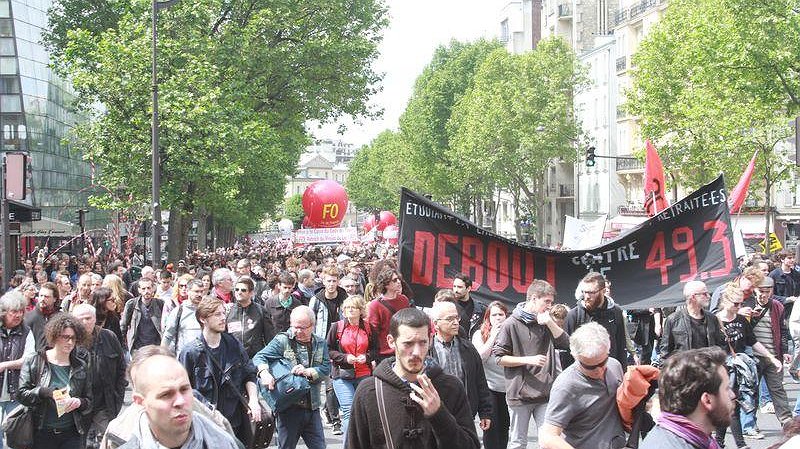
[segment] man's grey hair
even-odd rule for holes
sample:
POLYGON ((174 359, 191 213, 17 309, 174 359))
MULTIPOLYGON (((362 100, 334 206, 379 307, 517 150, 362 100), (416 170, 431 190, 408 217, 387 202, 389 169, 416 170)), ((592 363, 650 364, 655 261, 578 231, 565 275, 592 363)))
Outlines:
POLYGON ((4 319, 7 312, 17 310, 25 310, 27 306, 27 302, 22 293, 16 290, 11 290, 0 297, 0 319, 4 319))
POLYGON ((85 310, 85 311, 89 312, 94 316, 96 317, 96 309, 93 305, 85 303, 81 303, 81 304, 76 305, 71 314, 76 315, 80 312, 85 310))
POLYGON ((88 279, 90 283, 92 282, 94 273, 88 272, 90 273, 85 273, 80 276, 79 277, 77 283, 79 284, 82 282, 86 279, 88 279))
POLYGON ((304 315, 310 320, 312 327, 315 323, 315 315, 312 309, 308 306, 304 305, 300 305, 295 308, 291 311, 290 318, 295 318, 304 315))
POLYGON ((698 292, 704 288, 706 288, 706 284, 701 281, 694 280, 687 282, 684 286, 683 291, 683 295, 685 299, 689 299, 692 295, 698 292))
POLYGON ((212 277, 212 285, 216 286, 226 279, 233 279, 232 272, 227 268, 219 268, 213 272, 212 277))
POLYGON ((301 282, 309 278, 313 278, 315 273, 312 270, 308 269, 303 269, 298 272, 298 281, 301 282))
POLYGON ((103 278, 100 274, 96 273, 91 273, 92 281, 95 282, 99 281, 102 282, 103 278))
POLYGON ((577 359, 578 356, 589 358, 597 357, 608 354, 610 347, 610 337, 608 331, 601 325, 595 322, 590 322, 581 326, 573 332, 569 339, 570 345, 570 350, 573 357, 577 359))
POLYGON ((444 315, 452 310, 458 311, 455 304, 451 302, 447 301, 439 301, 433 303, 432 310, 432 317, 435 319, 441 319, 444 315))
POLYGON ((142 267, 141 272, 140 270, 141 277, 149 278, 150 276, 154 275, 155 271, 153 267, 149 266, 145 265, 147 266, 142 267))

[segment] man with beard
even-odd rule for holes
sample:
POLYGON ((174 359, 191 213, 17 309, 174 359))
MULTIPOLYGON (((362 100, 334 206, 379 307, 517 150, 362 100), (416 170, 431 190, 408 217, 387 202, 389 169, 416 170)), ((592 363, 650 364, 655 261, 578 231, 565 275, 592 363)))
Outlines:
POLYGON ((476 432, 469 403, 463 385, 456 377, 446 374, 428 357, 430 319, 425 313, 415 308, 406 308, 394 313, 389 324, 388 344, 395 351, 395 356, 385 359, 376 367, 372 378, 361 382, 355 392, 347 438, 348 447, 353 449, 370 448, 376 449, 410 447, 421 449, 438 448, 479 448, 480 444, 476 432))
POLYGON ((120 325, 121 331, 125 338, 125 343, 131 352, 143 346, 154 344, 160 344, 162 332, 160 325, 164 304, 162 300, 154 297, 155 291, 154 281, 144 277, 139 280, 139 289, 141 296, 128 300, 125 305, 120 325))
POLYGON ((92 273, 85 273, 78 278, 77 287, 73 293, 63 299, 61 306, 61 310, 65 312, 72 312, 77 304, 89 303, 91 299, 92 285, 92 273))
POLYGON ((243 344, 249 359, 270 342, 275 334, 271 319, 262 306, 253 301, 255 290, 255 283, 250 277, 242 276, 237 279, 234 289, 235 301, 231 306, 227 314, 227 331, 243 344))
POLYGON ((86 346, 90 354, 88 372, 91 381, 93 398, 91 411, 85 418, 87 432, 86 437, 86 448, 97 448, 110 420, 117 416, 123 405, 126 384, 125 375, 126 365, 123 348, 113 332, 96 326, 96 310, 91 304, 78 304, 72 313, 83 325, 89 338, 86 346))
POLYGON ((660 348, 660 354, 661 360, 665 360, 675 353, 686 350, 717 346, 722 347, 727 347, 726 340, 720 326, 719 320, 712 314, 708 313, 706 309, 709 305, 709 293, 704 281, 690 281, 685 284, 683 291, 686 302, 684 307, 679 308, 667 318, 664 324, 660 348))
POLYGON ((55 306, 59 300, 59 296, 58 289, 54 283, 47 282, 41 286, 38 294, 36 307, 32 310, 26 313, 24 320, 25 325, 29 327, 34 336, 35 344, 35 348, 37 352, 44 349, 46 345, 44 329, 46 323, 58 310, 55 306))
POLYGON ((460 318, 459 324, 464 336, 470 338, 480 327, 482 323, 486 308, 485 304, 473 300, 470 295, 472 280, 467 274, 460 273, 454 277, 452 289, 457 301, 458 310, 460 318))
POLYGON ((717 447, 711 434, 716 428, 730 425, 734 405, 734 395, 729 382, 729 377, 725 367, 725 352, 718 348, 704 348, 683 351, 673 354, 666 362, 660 374, 659 383, 659 399, 662 413, 657 420, 657 424, 648 434, 639 447, 643 449, 687 449, 717 447))
POLYGON ((596 322, 604 327, 608 331, 610 338, 610 356, 615 359, 621 364, 624 372, 627 365, 626 325, 627 321, 621 308, 614 303, 613 299, 606 294, 606 281, 602 274, 595 272, 590 272, 585 275, 580 283, 580 288, 583 298, 576 306, 570 310, 566 318, 564 330, 570 335, 581 326, 589 322, 596 322))

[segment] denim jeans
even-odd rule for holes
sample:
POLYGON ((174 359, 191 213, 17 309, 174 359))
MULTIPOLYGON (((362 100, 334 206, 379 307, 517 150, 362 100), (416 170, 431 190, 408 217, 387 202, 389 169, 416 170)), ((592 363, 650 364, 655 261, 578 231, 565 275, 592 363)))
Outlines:
POLYGON ((759 407, 763 406, 768 403, 772 403, 772 399, 764 377, 761 376, 760 385, 759 407))
MULTIPOLYGON (((0 422, 4 421, 7 414, 12 410, 19 404, 17 401, 12 400, 10 401, 4 401, 0 402, 0 422)), ((0 430, 0 448, 4 448, 4 433, 0 430)))
MULTIPOLYGON (((343 434, 345 439, 347 434, 349 421, 354 393, 357 386, 362 380, 370 378, 372 376, 363 376, 359 378, 350 380, 340 379, 333 379, 333 387, 341 409, 341 418, 343 434)), ((346 445, 343 439, 343 445, 346 445)))
POLYGON ((326 445, 323 427, 319 409, 311 410, 297 406, 293 406, 284 411, 276 414, 276 423, 277 445, 278 449, 295 449, 301 436, 305 444, 308 449, 325 449, 326 445))

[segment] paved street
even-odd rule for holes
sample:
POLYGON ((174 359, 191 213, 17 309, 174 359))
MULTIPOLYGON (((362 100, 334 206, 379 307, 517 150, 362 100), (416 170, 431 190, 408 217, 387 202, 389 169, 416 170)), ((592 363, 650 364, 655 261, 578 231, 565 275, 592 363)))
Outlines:
MULTIPOLYGON (((765 414, 758 413, 758 425, 761 431, 766 437, 762 440, 746 439, 747 444, 753 449, 765 449, 780 441, 782 436, 781 429, 774 414, 765 414)), ((788 375, 785 379, 785 385, 790 401, 790 407, 794 407, 794 402, 800 391, 800 385, 794 383, 788 375)), ((331 449, 339 449, 343 448, 342 437, 333 435, 330 428, 326 428, 325 432, 327 447, 331 449)), ((726 439, 725 448, 735 448, 735 444, 729 430, 726 439)), ((529 448, 532 449, 539 448, 536 444, 536 438, 532 436, 528 439, 530 443, 529 448)), ((307 447, 301 441, 298 446, 303 448, 307 447)))

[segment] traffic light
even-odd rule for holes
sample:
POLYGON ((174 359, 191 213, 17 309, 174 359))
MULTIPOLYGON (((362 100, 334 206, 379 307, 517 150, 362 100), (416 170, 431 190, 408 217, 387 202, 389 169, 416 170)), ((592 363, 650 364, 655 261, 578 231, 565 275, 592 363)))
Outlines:
POLYGON ((591 146, 586 149, 586 153, 585 164, 588 167, 592 167, 596 165, 595 156, 595 146, 591 146))

